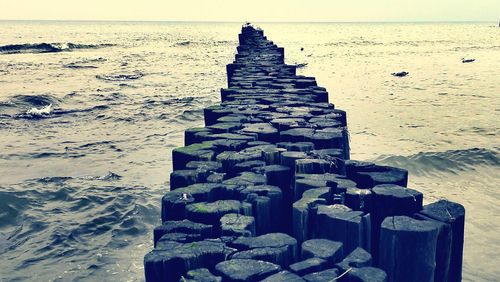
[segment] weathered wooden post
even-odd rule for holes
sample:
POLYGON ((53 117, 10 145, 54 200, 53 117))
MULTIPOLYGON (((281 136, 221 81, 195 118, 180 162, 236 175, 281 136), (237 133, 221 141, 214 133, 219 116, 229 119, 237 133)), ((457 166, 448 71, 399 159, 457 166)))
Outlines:
POLYGON ((173 171, 170 176, 170 188, 162 198, 161 225, 154 230, 154 249, 144 257, 145 281, 326 281, 338 279, 349 281, 460 281, 461 276, 465 210, 458 204, 442 201, 422 207, 423 195, 416 190, 407 188, 408 172, 403 169, 350 160, 346 113, 328 102, 328 94, 313 78, 296 74, 296 66, 284 64, 284 50, 265 37, 263 31, 250 25, 244 25, 240 34, 235 61, 226 67, 228 87, 221 90, 221 103, 204 109, 205 127, 185 129, 185 146, 172 151, 173 171))

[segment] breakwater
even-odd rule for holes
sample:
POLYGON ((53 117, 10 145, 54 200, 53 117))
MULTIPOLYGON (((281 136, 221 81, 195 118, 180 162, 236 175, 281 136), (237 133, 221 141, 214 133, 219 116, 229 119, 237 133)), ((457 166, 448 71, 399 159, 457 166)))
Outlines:
POLYGON ((349 143, 346 114, 329 103, 327 90, 318 86, 314 78, 296 75, 296 67, 284 64, 284 51, 266 38, 261 30, 246 24, 239 36, 240 43, 235 61, 227 66, 228 88, 221 90, 222 104, 204 109, 205 127, 186 129, 185 146, 172 152, 174 170, 170 177, 170 190, 162 199, 162 225, 154 229, 154 249, 144 257, 146 281, 327 281, 338 279, 349 281, 461 281, 464 221, 465 211, 461 205, 444 200, 423 207, 423 194, 407 187, 408 173, 403 169, 349 160, 349 143))

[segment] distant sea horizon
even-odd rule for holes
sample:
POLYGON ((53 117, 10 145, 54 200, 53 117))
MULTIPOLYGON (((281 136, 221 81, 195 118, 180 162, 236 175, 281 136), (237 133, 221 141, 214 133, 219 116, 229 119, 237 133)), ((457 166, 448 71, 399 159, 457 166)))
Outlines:
POLYGON ((356 21, 337 21, 333 20, 329 21, 249 21, 241 20, 243 21, 205 20, 100 20, 84 19, 80 20, 62 19, 0 19, 0 22, 114 22, 118 23, 133 22, 142 23, 146 22, 157 23, 243 23, 250 22, 255 24, 264 23, 276 23, 297 24, 334 23, 345 24, 368 23, 366 24, 375 23, 427 23, 431 24, 442 23, 499 23, 500 19, 496 20, 395 20, 393 21, 389 20, 385 21, 381 20, 370 20, 366 21, 362 20, 356 21))

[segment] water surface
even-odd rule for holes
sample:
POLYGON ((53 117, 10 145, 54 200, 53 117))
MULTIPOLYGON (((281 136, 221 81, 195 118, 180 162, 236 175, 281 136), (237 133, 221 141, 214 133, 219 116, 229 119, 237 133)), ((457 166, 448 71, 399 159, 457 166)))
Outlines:
MULTIPOLYGON (((225 67, 234 57, 240 24, 230 23, 23 22, 0 22, 0 184, 0 277, 6 280, 61 281, 74 280, 143 281, 142 257, 151 248, 152 228, 159 223, 160 196, 168 190, 168 176, 171 169, 171 149, 182 145, 184 128, 202 125, 203 107, 219 102, 219 89, 226 85, 225 67)), ((330 99, 337 107, 347 111, 353 159, 373 160, 410 169, 410 187, 424 192, 426 203, 445 198, 462 203, 467 209, 464 280, 489 281, 500 279, 498 252, 500 227, 499 156, 498 126, 500 102, 500 79, 497 72, 500 61, 500 29, 493 23, 290 24, 261 23, 268 37, 285 48, 287 62, 305 64, 299 73, 314 76, 330 93, 330 99), (411 72, 407 78, 395 78, 389 73, 404 70, 411 72), (475 63, 463 64, 460 58, 475 58, 475 63)))

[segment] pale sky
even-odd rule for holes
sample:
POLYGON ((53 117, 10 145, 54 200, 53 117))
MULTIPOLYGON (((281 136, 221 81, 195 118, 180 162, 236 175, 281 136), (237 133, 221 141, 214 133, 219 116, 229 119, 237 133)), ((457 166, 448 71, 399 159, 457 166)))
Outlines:
POLYGON ((500 0, 347 0, 250 0, 246 1, 226 0, 107 0, 0 0, 0 19, 9 20, 139 20, 154 21, 158 20, 167 21, 235 21, 239 22, 250 21, 256 22, 261 21, 496 21, 500 20, 500 0))

